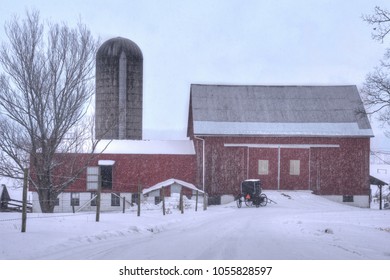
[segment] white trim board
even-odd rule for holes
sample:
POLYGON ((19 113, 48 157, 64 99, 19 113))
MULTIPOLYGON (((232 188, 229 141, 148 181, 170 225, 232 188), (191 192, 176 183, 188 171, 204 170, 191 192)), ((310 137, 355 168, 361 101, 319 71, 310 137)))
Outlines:
POLYGON ((258 148, 276 148, 274 149, 283 148, 301 149, 320 148, 340 148, 340 145, 334 144, 260 144, 240 143, 226 143, 225 142, 224 147, 237 147, 258 148))

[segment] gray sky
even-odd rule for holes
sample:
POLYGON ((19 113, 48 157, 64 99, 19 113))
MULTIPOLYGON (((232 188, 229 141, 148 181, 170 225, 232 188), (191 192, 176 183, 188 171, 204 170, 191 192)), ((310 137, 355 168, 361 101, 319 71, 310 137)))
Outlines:
MULTIPOLYGON (((390 8, 388 1, 349 0, 318 0, 314 1, 290 0, 163 0, 116 0, 104 1, 100 0, 77 1, 73 0, 61 1, 26 0, 10 1, 0 0, 0 17, 2 26, 14 13, 24 18, 24 10, 33 8, 39 10, 42 18, 56 22, 63 21, 73 26, 80 19, 102 41, 119 36, 129 38, 140 46, 144 57, 144 133, 146 138, 158 137, 151 131, 162 130, 170 133, 159 133, 160 137, 184 138, 186 133, 190 83, 274 85, 275 84, 305 85, 309 84, 320 85, 354 84, 359 87, 364 81, 366 75, 377 65, 387 45, 371 40, 371 28, 361 18, 363 14, 371 14, 376 5, 390 8)), ((5 39, 3 27, 0 31, 1 42, 5 39)), ((381 146, 378 138, 373 145, 381 146)))

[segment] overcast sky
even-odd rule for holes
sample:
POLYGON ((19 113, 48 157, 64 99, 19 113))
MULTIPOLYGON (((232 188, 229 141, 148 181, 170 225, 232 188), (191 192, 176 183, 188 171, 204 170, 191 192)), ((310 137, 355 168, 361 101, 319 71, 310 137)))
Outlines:
MULTIPOLYGON (((37 0, 11 1, 0 0, 0 18, 3 24, 15 14, 24 17, 25 10, 33 8, 40 11, 42 18, 56 22, 63 21, 72 26, 79 20, 86 24, 95 36, 103 41, 119 36, 132 40, 141 48, 144 58, 144 132, 145 138, 154 138, 156 134, 151 132, 157 130, 168 131, 173 138, 184 138, 186 133, 190 84, 194 83, 227 84, 276 85, 337 85, 353 84, 360 87, 368 73, 377 65, 387 45, 371 40, 371 28, 362 19, 362 14, 371 14, 376 5, 390 9, 389 1, 347 0, 318 0, 314 1, 292 0, 198 0, 194 1, 176 0, 135 0, 41 1, 37 0)), ((3 27, 0 31, 1 42, 5 39, 3 27)), ((163 132, 159 137, 168 137, 163 132)))

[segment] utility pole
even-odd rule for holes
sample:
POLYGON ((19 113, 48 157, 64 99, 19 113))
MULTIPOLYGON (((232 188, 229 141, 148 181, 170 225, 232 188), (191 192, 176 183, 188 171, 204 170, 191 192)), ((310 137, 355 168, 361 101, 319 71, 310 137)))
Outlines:
POLYGON ((24 180, 23 185, 22 204, 22 223, 21 232, 26 232, 27 211, 27 196, 28 178, 28 170, 26 167, 24 170, 24 180))

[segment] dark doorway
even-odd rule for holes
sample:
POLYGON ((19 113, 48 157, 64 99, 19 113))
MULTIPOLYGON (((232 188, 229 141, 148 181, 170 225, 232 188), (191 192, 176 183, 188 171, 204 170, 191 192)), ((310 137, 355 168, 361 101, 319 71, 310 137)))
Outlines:
POLYGON ((112 189, 112 166, 100 166, 101 170, 99 171, 101 171, 102 189, 112 189))

